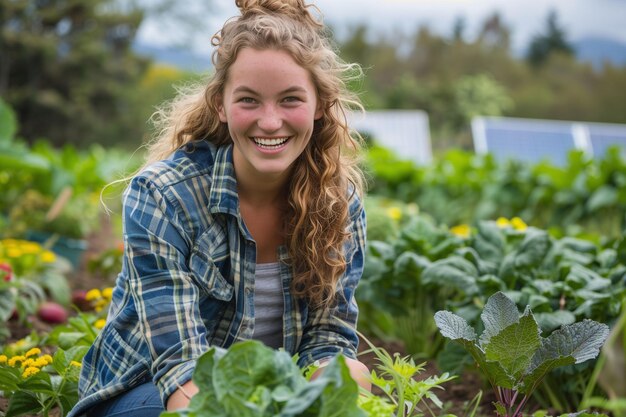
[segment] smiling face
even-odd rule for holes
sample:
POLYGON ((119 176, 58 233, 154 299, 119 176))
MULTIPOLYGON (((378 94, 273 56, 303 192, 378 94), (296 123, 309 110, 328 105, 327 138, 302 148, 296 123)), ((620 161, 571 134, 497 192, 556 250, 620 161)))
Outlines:
POLYGON ((322 110, 317 98, 316 90, 308 71, 297 64, 287 52, 276 50, 257 50, 250 48, 244 48, 238 54, 228 73, 228 80, 225 85, 219 108, 220 121, 228 124, 230 135, 234 143, 234 161, 236 174, 239 180, 257 181, 262 180, 285 181, 293 163, 302 153, 309 142, 313 131, 314 121, 322 117, 322 110))

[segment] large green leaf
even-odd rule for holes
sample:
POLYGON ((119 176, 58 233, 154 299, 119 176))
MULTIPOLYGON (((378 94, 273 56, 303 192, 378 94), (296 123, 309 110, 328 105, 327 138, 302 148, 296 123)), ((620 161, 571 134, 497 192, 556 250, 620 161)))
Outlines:
POLYGON ((436 261, 425 269, 422 274, 422 282, 426 285, 432 285, 438 287, 453 287, 463 292, 468 295, 473 295, 478 293, 478 287, 475 280, 478 276, 478 272, 476 268, 472 263, 461 257, 455 256, 436 261))
POLYGON ((526 391, 535 386, 544 375, 552 369, 569 364, 580 363, 596 357, 609 334, 609 326, 586 319, 580 322, 565 326, 554 332, 548 337, 542 340, 541 346, 534 355, 526 376, 523 381, 522 388, 526 391))
POLYGON ((394 263, 394 275, 402 280, 409 280, 416 282, 420 277, 423 270, 429 266, 431 262, 428 258, 421 256, 409 251, 406 251, 399 256, 394 263))
POLYGON ((506 372, 516 380, 520 380, 527 368, 530 364, 534 354, 541 345, 539 327, 529 309, 526 313, 521 317, 518 322, 512 324, 492 336, 486 344, 483 344, 487 361, 498 362, 506 372))
POLYGON ((608 185, 603 185, 594 191, 589 198, 586 204, 586 208, 587 212, 592 213, 600 209, 610 207, 616 206, 618 202, 618 194, 617 190, 614 186, 608 185))
POLYGON ((0 365, 0 391, 12 392, 18 390, 18 384, 22 381, 21 372, 19 368, 12 367, 8 365, 0 365))
POLYGON ((349 370, 342 355, 332 359, 318 378, 304 386, 299 392, 288 401, 280 414, 280 417, 312 416, 319 417, 366 417, 365 412, 357 407, 357 399, 359 390, 355 381, 351 378, 349 370))
POLYGON ((474 329, 468 324, 466 320, 459 316, 448 311, 437 311, 434 316, 435 322, 440 331, 443 336, 453 340, 467 341, 473 344, 476 339, 476 334, 474 329))
POLYGON ((279 385, 284 381, 290 381, 294 375, 293 371, 289 372, 293 365, 291 358, 285 351, 276 352, 257 341, 245 341, 234 345, 229 349, 228 353, 221 358, 214 367, 213 383, 218 399, 223 400, 227 395, 245 399, 251 396, 258 384, 272 388, 279 385), (289 373, 284 375, 285 370, 289 373))
POLYGON ((483 221, 478 223, 477 228, 477 233, 473 240, 472 245, 482 258, 495 263, 499 263, 503 256, 505 248, 505 241, 500 230, 495 222, 487 222, 483 221))
POLYGON ((575 363, 581 363, 597 356, 609 333, 609 329, 607 325, 587 319, 583 321, 566 326, 554 332, 547 338, 543 341, 541 349, 537 353, 537 358, 532 361, 534 365, 544 357, 558 354, 562 356, 571 356, 575 359, 575 363))
POLYGON ((545 231, 533 228, 528 228, 525 237, 516 251, 516 255, 514 264, 516 268, 522 268, 535 267, 541 264, 541 263, 550 249, 552 243, 547 232, 545 231))
POLYGON ((218 347, 212 347, 198 359, 196 365, 193 376, 194 383, 201 389, 213 389, 213 375, 215 364, 219 359, 225 355, 227 351, 225 349, 218 347))
POLYGON ((490 338, 498 334, 506 328, 519 321, 520 315, 515 303, 501 292, 497 292, 489 298, 485 306, 481 315, 481 319, 485 328, 480 337, 480 343, 483 347, 489 342, 490 338))
POLYGON ((25 391, 18 391, 11 397, 5 417, 15 417, 27 414, 37 414, 41 411, 42 407, 35 394, 25 391))

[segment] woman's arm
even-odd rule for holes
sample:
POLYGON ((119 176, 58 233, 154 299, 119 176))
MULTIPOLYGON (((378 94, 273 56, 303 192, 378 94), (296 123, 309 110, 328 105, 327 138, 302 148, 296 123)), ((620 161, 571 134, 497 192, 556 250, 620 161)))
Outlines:
POLYGON ((358 315, 358 308, 355 298, 355 291, 362 274, 364 262, 366 221, 365 212, 360 201, 356 197, 350 206, 351 222, 348 228, 352 238, 346 246, 346 270, 338 285, 337 304, 331 308, 322 308, 309 311, 298 352, 300 356, 299 365, 305 367, 318 360, 323 360, 341 353, 346 357, 351 373, 360 386, 368 387, 370 383, 363 380, 364 374, 369 374, 366 367, 356 359, 356 355, 358 344, 358 336, 356 332, 356 326, 358 315))
POLYGON ((189 403, 191 398, 199 391, 197 387, 193 381, 188 381, 188 382, 179 387, 177 390, 172 393, 168 399, 166 406, 167 411, 172 411, 187 407, 189 403))
POLYGON ((199 289, 187 264, 189 259, 191 242, 181 226, 177 206, 167 198, 166 190, 156 185, 148 178, 140 176, 133 179, 125 195, 124 210, 125 267, 142 332, 150 350, 153 380, 159 389, 164 402, 176 391, 178 386, 190 380, 197 358, 209 348, 206 336, 206 330, 199 311, 199 289))

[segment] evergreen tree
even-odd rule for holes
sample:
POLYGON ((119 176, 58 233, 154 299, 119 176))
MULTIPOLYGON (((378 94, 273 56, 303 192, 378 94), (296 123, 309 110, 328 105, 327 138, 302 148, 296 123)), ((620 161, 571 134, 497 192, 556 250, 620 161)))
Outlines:
POLYGON ((3 0, 0 4, 0 95, 16 110, 20 128, 19 135, 30 141, 44 137, 56 144, 68 143, 81 144, 97 141, 104 144, 142 138, 132 127, 142 123, 128 118, 132 113, 129 87, 137 83, 147 65, 147 60, 136 56, 130 47, 143 17, 142 11, 134 7, 122 7, 111 0, 3 0))
POLYGON ((537 35, 532 40, 528 50, 527 59, 530 64, 536 67, 541 65, 546 62, 550 55, 554 53, 562 53, 568 55, 572 55, 574 51, 572 46, 567 42, 565 31, 559 26, 557 12, 551 11, 547 18, 546 33, 537 35))

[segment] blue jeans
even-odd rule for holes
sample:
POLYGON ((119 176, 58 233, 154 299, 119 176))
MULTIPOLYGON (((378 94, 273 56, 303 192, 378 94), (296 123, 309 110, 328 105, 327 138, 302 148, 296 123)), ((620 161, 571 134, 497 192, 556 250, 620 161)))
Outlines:
POLYGON ((151 381, 138 386, 127 392, 121 394, 98 405, 87 411, 87 415, 91 417, 158 417, 164 410, 158 389, 151 381))

